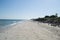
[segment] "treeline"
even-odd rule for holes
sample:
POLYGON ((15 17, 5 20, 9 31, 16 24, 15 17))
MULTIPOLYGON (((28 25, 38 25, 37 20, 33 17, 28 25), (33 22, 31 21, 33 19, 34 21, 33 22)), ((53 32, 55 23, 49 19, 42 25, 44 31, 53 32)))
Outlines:
POLYGON ((59 18, 57 13, 54 15, 48 16, 48 15, 43 18, 32 19, 35 21, 46 23, 51 24, 53 26, 59 26, 60 28, 60 16, 59 18))

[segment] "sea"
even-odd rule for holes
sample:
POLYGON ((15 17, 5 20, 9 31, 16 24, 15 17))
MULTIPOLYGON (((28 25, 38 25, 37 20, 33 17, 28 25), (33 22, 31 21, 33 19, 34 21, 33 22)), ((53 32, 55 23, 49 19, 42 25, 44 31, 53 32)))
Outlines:
POLYGON ((23 22, 23 20, 21 19, 0 19, 0 30, 3 30, 12 26, 13 25, 17 24, 19 22, 23 22))

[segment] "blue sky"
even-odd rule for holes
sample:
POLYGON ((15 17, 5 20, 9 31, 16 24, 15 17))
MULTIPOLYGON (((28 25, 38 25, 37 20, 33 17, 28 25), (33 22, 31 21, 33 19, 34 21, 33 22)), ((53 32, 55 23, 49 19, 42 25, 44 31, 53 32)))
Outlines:
POLYGON ((60 0, 0 0, 0 19, 28 19, 33 18, 44 17, 46 15, 52 15, 56 13, 58 13, 58 16, 60 16, 60 0))

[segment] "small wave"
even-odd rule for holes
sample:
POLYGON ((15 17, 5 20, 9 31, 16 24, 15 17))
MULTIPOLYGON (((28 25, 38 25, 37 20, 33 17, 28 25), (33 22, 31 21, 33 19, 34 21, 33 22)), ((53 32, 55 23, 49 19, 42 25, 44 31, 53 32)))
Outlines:
POLYGON ((22 23, 24 21, 17 21, 19 22, 14 21, 13 23, 3 26, 0 27, 0 29, 5 30, 3 29, 7 29, 13 26, 14 25, 19 24, 17 23, 22 23))

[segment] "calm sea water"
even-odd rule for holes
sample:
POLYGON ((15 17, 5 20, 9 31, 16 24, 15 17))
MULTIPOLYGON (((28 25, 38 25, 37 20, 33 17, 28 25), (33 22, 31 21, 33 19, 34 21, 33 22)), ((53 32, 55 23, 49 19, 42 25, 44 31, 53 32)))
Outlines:
POLYGON ((3 29, 9 27, 9 26, 17 23, 18 22, 22 22, 22 20, 18 20, 14 19, 15 20, 11 19, 0 19, 0 29, 3 29))

